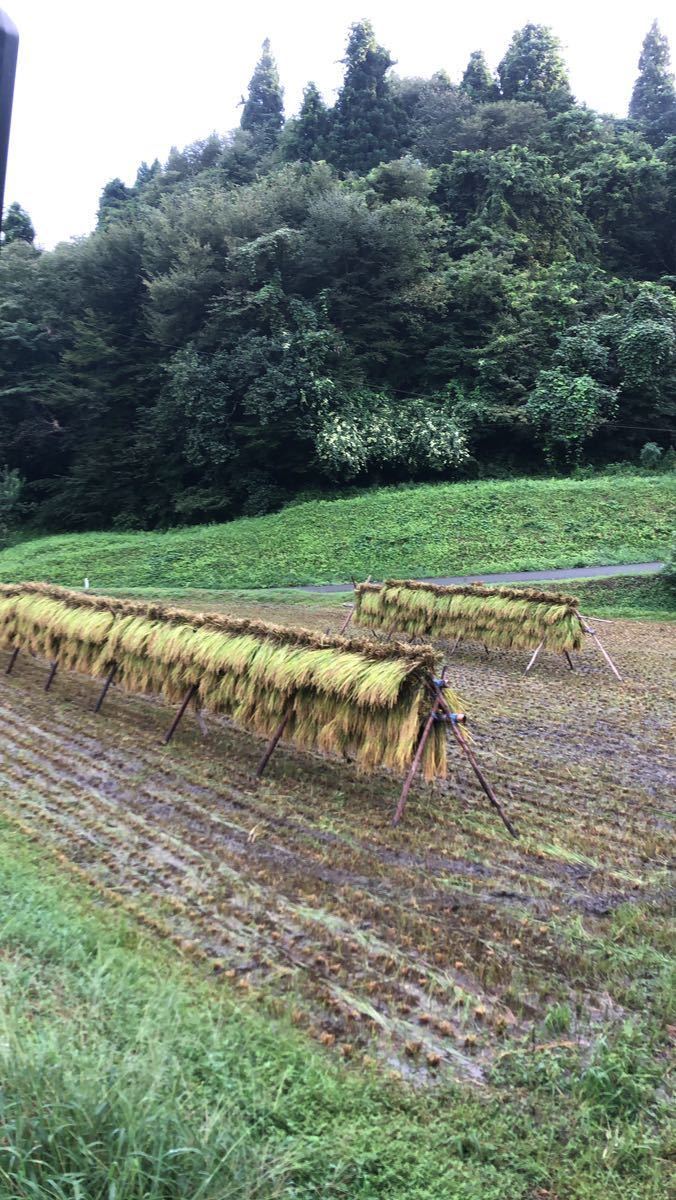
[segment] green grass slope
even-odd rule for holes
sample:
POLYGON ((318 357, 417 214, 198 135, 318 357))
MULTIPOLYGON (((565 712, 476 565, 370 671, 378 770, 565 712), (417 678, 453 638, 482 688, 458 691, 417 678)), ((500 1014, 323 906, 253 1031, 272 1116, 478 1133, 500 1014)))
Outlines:
POLYGON ((351 499, 307 502, 264 517, 240 519, 226 524, 181 529, 162 533, 86 533, 43 538, 22 543, 0 553, 0 581, 37 579, 79 587, 86 575, 95 587, 258 587, 345 581, 352 577, 426 576, 593 565, 655 559, 667 554, 676 508, 675 478, 664 475, 652 478, 607 476, 586 480, 522 480, 379 489, 351 499))

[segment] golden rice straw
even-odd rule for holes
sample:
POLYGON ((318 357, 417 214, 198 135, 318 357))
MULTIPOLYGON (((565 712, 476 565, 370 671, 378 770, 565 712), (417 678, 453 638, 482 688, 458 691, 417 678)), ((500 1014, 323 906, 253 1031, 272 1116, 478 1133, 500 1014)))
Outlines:
MULTIPOLYGON (((430 710, 429 681, 435 670, 434 650, 394 642, 385 646, 364 639, 322 635, 310 631, 215 614, 196 613, 160 605, 91 595, 41 583, 0 585, 0 645, 9 650, 26 648, 67 668, 107 678, 114 664, 116 684, 128 692, 160 694, 175 704, 193 687, 198 707, 227 715, 244 728, 269 738, 287 712, 284 738, 301 748, 349 756, 368 772, 383 766, 402 773, 410 764, 430 710)), ((443 728, 437 724, 426 742, 421 769, 426 779, 446 776, 446 740, 443 728)), ((452 694, 448 697, 455 708, 462 708, 460 699, 452 694)))
POLYGON ((355 596, 355 623, 361 626, 416 637, 471 639, 492 647, 528 649, 541 642, 546 649, 562 652, 581 649, 583 641, 583 628, 576 597, 532 589, 521 589, 474 584, 451 586, 436 585, 407 580, 391 580, 381 584, 366 583, 357 585, 355 596))

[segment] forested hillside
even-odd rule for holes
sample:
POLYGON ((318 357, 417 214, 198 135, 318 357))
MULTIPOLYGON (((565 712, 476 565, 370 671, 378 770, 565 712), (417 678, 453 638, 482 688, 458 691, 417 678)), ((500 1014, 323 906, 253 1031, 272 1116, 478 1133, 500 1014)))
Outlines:
POLYGON ((402 480, 465 479, 639 459, 654 464, 669 450, 668 430, 676 393, 676 97, 666 41, 654 25, 645 40, 627 119, 598 114, 573 98, 557 40, 549 30, 532 24, 515 33, 494 76, 476 51, 459 82, 441 70, 428 79, 399 77, 368 22, 349 30, 342 85, 332 108, 309 82, 299 114, 285 121, 282 88, 268 43, 253 74, 238 129, 172 152, 166 163, 141 164, 133 187, 112 179, 102 193, 96 231, 77 242, 40 253, 28 215, 15 204, 7 216, 0 262, 0 527, 20 515, 41 529, 153 528, 266 513, 292 498, 402 480))

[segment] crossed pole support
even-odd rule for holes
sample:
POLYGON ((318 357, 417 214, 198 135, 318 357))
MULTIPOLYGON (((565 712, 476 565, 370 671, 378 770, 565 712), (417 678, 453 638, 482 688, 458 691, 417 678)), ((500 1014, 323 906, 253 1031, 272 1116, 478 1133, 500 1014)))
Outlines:
MULTIPOLYGON (((622 677, 616 667, 610 656, 601 642, 596 632, 587 622, 586 618, 580 616, 580 626, 584 633, 591 636, 595 642, 599 650, 612 672, 619 681, 622 682, 622 677)), ((543 639, 536 648, 533 653, 524 673, 526 676, 535 664, 535 663, 545 643, 543 639)), ((563 651, 571 670, 575 670, 570 655, 568 651, 563 651)))
POLYGON ((433 704, 419 740, 414 757, 405 780, 392 822, 393 826, 397 826, 403 817, 410 789, 423 757, 424 749, 435 722, 443 721, 450 729, 460 749, 467 759, 491 805, 498 813, 509 833, 514 837, 518 837, 517 831, 505 812, 492 787, 480 768, 475 755, 461 728, 466 724, 466 714, 452 711, 444 695, 444 689, 448 686, 444 670, 441 677, 431 680, 430 687, 433 704))

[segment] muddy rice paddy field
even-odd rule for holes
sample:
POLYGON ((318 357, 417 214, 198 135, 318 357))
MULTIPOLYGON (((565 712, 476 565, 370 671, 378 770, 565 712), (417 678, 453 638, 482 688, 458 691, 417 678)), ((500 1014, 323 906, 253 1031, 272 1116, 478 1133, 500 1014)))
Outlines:
MULTIPOLYGON (((442 785, 414 784, 403 825, 389 826, 402 781, 386 774, 362 777, 352 766, 280 746, 259 786, 252 777, 264 743, 211 716, 206 739, 189 712, 169 748, 160 743, 173 715, 166 705, 111 689, 101 715, 91 712, 101 683, 60 673, 45 694, 46 663, 21 654, 12 675, 0 674, 0 809, 57 855, 64 867, 90 881, 111 904, 122 904, 211 972, 273 1012, 290 1011, 294 1022, 337 1054, 380 1062, 420 1082, 449 1070, 460 1079, 479 1081, 513 1045, 592 1044, 598 1029, 644 1005, 652 961, 638 950, 616 955, 614 948, 639 946, 642 926, 649 922, 651 946, 668 948, 670 815, 673 803, 672 738, 674 639, 670 624, 620 620, 597 627, 626 680, 619 684, 591 646, 575 657, 574 673, 561 657, 544 653, 527 679, 524 655, 462 644, 451 660, 450 678, 464 700, 478 757, 521 835, 512 841, 460 755, 451 749, 449 778, 442 785)), ((229 612, 336 631, 344 611, 335 604, 279 605, 238 601, 229 612)))

